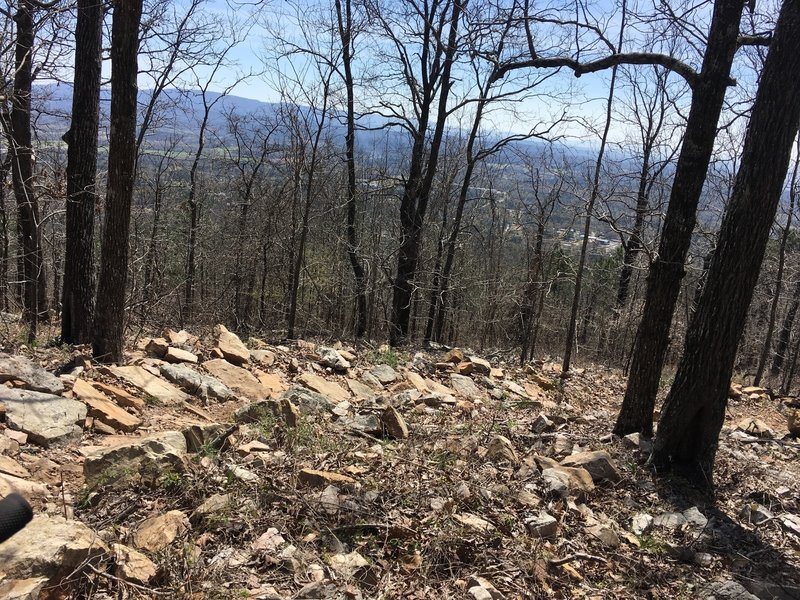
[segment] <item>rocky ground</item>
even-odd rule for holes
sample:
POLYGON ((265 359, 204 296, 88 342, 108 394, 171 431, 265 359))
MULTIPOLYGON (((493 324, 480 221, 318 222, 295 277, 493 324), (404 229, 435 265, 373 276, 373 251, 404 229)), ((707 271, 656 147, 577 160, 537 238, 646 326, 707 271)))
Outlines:
POLYGON ((32 502, 36 516, 24 530, 0 545, 0 598, 334 598, 468 598, 477 600, 507 598, 800 598, 800 446, 788 431, 800 427, 792 398, 772 398, 766 390, 733 386, 717 464, 717 494, 713 501, 676 481, 656 478, 645 463, 650 441, 634 435, 620 440, 608 434, 625 387, 621 373, 587 364, 559 386, 559 365, 540 361, 521 369, 501 355, 477 358, 466 351, 445 348, 399 354, 389 349, 295 342, 282 345, 240 339, 220 325, 203 338, 175 330, 133 345, 125 366, 95 366, 77 349, 7 346, 0 356, 0 495, 18 490, 32 502))

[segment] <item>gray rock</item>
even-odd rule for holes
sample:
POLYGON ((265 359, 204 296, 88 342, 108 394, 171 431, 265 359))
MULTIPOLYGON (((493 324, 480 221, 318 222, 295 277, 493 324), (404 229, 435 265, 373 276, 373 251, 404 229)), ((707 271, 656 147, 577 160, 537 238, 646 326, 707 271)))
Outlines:
POLYGON ((321 346, 317 348, 317 354, 319 354, 320 358, 318 362, 324 366, 332 368, 333 370, 343 372, 350 368, 351 364, 334 349, 329 347, 321 346))
POLYGON ((10 428, 25 432, 28 436, 29 441, 45 447, 62 444, 80 438, 87 413, 87 407, 83 402, 49 394, 27 390, 0 388, 0 400, 6 405, 6 421, 10 428))
POLYGON ((555 537, 558 531, 558 521, 551 515, 544 511, 540 511, 537 515, 531 517, 525 520, 526 526, 530 534, 541 538, 548 539, 555 537))
POLYGON ((149 477, 156 479, 168 471, 180 473, 187 469, 183 458, 187 451, 186 441, 183 433, 176 431, 164 431, 131 442, 108 448, 102 447, 89 450, 84 463, 84 474, 88 484, 96 482, 106 483, 129 477, 140 477, 144 480, 149 477))
POLYGON ((666 512, 655 517, 653 524, 657 527, 668 529, 675 530, 686 524, 688 522, 686 517, 682 513, 674 512, 666 512))
POLYGON ((540 434, 548 431, 552 431, 555 427, 555 425, 548 417, 543 414, 539 414, 531 426, 531 430, 536 434, 540 434))
POLYGON ((12 380, 23 381, 29 390, 54 394, 61 394, 64 390, 64 384, 60 379, 42 368, 24 356, 14 356, 0 352, 0 383, 12 380))
POLYGON ((298 407, 303 414, 330 412, 335 405, 328 397, 304 387, 294 386, 283 392, 280 398, 283 400, 288 400, 298 407))
POLYGON ((759 600, 758 597, 750 593, 740 584, 734 581, 729 580, 727 581, 719 581, 711 582, 701 587, 697 590, 698 598, 702 600, 759 600))
POLYGON ((450 374, 451 385, 457 394, 467 398, 472 398, 480 396, 480 391, 470 377, 455 374, 450 374))
POLYGON ((183 364, 165 364, 160 366, 160 372, 166 379, 182 388, 185 392, 207 399, 213 399, 221 401, 234 400, 238 398, 234 392, 220 381, 212 376, 200 373, 183 364))
POLYGON ((701 530, 705 528, 708 522, 708 518, 703 514, 699 510, 696 506, 683 511, 683 515, 686 519, 689 525, 693 528, 701 530))
POLYGON ((747 522, 755 525, 759 525, 774 518, 774 516, 767 508, 760 504, 756 503, 752 503, 744 506, 740 512, 740 518, 747 522))
POLYGON ((384 385, 392 383, 398 379, 398 374, 390 365, 380 364, 382 365, 377 365, 369 371, 380 383, 384 385))
POLYGON ((652 527, 654 520, 651 515, 644 513, 637 513, 632 519, 631 531, 637 535, 642 535, 648 532, 652 527))

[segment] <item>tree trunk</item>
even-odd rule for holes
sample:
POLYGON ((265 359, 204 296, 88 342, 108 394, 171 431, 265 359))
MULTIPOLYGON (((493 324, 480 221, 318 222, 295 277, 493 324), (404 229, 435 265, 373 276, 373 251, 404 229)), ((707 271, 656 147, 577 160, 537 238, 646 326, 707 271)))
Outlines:
POLYGON ((644 221, 648 206, 648 177, 650 165, 650 154, 653 149, 649 146, 645 148, 642 166, 639 176, 639 182, 634 226, 627 241, 623 246, 623 262, 619 278, 616 302, 617 309, 621 311, 625 308, 629 294, 631 280, 636 259, 642 248, 642 237, 644 226, 644 221))
POLYGON ((123 358, 125 293, 127 280, 129 232, 136 156, 135 145, 137 107, 137 73, 138 33, 143 0, 116 0, 113 11, 111 53, 112 82, 111 101, 111 132, 109 141, 108 178, 101 257, 93 338, 94 359, 106 362, 121 362, 123 358))
POLYGON ((346 123, 347 128, 345 141, 346 147, 347 179, 347 253, 354 276, 356 292, 355 313, 355 335, 358 339, 365 335, 367 324, 366 271, 359 253, 357 230, 357 218, 355 152, 355 128, 354 83, 352 72, 352 54, 353 20, 351 0, 335 0, 339 35, 342 46, 342 59, 347 106, 346 123))
MULTIPOLYGON (((398 253, 396 274, 393 283, 392 311, 390 325, 390 345, 396 347, 404 343, 409 333, 412 300, 425 216, 444 134, 449 94, 452 85, 451 72, 455 58, 462 4, 463 0, 453 0, 449 32, 440 75, 422 92, 427 95, 414 136, 409 176, 405 184, 400 206, 401 241, 398 253), (429 148, 425 143, 435 90, 438 84, 439 90, 438 106, 435 116, 434 132, 429 148)), ((441 39, 436 49, 441 52, 441 39)))
POLYGON ((798 280, 793 291, 791 303, 783 321, 771 367, 771 373, 776 376, 783 367, 784 362, 789 345, 792 331, 797 313, 800 308, 800 280, 798 280))
POLYGON ((18 227, 20 242, 21 273, 23 281, 23 315, 30 328, 29 339, 35 339, 37 329, 37 321, 47 313, 46 279, 43 261, 38 203, 33 184, 33 155, 31 129, 31 99, 33 75, 32 68, 32 56, 34 40, 33 6, 29 0, 20 0, 14 19, 18 31, 15 45, 14 88, 10 118, 13 156, 12 167, 12 182, 18 210, 18 227))
POLYGON ((642 318, 637 332, 629 379, 622 407, 613 432, 621 436, 635 431, 652 436, 652 417, 665 355, 668 347, 671 324, 684 273, 684 265, 696 219, 696 211, 713 149, 717 126, 736 48, 744 0, 716 0, 706 50, 700 75, 693 91, 692 101, 681 150, 674 178, 657 257, 651 265, 642 318))
POLYGON ((723 218, 718 244, 698 310, 688 329, 683 356, 672 387, 666 400, 654 446, 653 460, 658 467, 684 469, 692 479, 710 487, 719 433, 723 424, 730 380, 739 340, 742 333, 789 165, 792 144, 800 123, 800 19, 800 0, 785 0, 764 65, 746 136, 740 167, 735 180, 733 196, 723 218))
POLYGON ((79 0, 75 38, 75 66, 72 105, 72 123, 64 138, 68 145, 67 156, 67 183, 66 234, 61 316, 61 339, 63 343, 80 344, 91 342, 94 303, 95 281, 93 247, 94 218, 97 193, 95 188, 97 161, 103 7, 97 0, 79 0))
POLYGON ((2 236, 0 240, 0 310, 9 311, 9 294, 8 263, 10 256, 9 250, 10 238, 8 228, 8 214, 5 199, 6 183, 9 172, 11 168, 11 156, 9 152, 0 164, 0 236, 2 236))
MULTIPOLYGON (((585 219, 583 237, 576 276, 572 305, 568 327, 561 373, 562 378, 567 377, 569 373, 576 333, 582 285, 591 228, 592 215, 595 203, 599 193, 600 179, 603 159, 612 118, 612 109, 617 73, 616 65, 612 70, 610 86, 607 101, 606 119, 596 162, 590 197, 586 207, 587 214, 585 219)), ((620 27, 620 39, 617 51, 621 50, 622 38, 624 29, 625 5, 623 1, 623 21, 620 27)))
POLYGON ((791 230, 791 226, 796 200, 796 188, 800 158, 798 156, 793 170, 790 187, 790 202, 787 217, 787 221, 780 240, 779 257, 774 294, 772 299, 766 333, 753 383, 754 386, 760 386, 772 344, 772 338, 776 322, 777 310, 781 295, 786 255, 786 249, 791 230))

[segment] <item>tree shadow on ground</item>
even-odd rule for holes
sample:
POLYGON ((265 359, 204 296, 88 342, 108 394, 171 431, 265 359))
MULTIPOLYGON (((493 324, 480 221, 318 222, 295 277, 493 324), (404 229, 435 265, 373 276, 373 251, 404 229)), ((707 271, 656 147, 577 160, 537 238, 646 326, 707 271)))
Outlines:
POLYGON ((728 515, 714 498, 679 476, 661 476, 656 481, 656 491, 660 498, 678 513, 696 506, 708 520, 706 526, 687 533, 682 543, 670 550, 678 559, 697 564, 705 553, 720 564, 714 571, 718 573, 716 579, 728 579, 737 582, 761 600, 800 600, 800 542, 782 528, 779 518, 783 511, 783 502, 771 494, 764 492, 754 493, 742 498, 742 506, 749 502, 770 506, 775 517, 755 527, 743 522, 737 515, 728 515))

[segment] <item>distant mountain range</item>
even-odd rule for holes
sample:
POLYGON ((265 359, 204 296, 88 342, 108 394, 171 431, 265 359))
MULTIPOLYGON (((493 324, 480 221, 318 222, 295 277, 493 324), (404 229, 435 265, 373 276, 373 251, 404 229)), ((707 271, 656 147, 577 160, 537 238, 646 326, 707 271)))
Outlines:
MULTIPOLYGON (((203 112, 203 100, 200 91, 165 89, 158 99, 158 117, 150 126, 146 140, 150 147, 161 147, 166 139, 177 139, 187 150, 196 146, 199 125, 203 112)), ((72 100, 72 85, 66 83, 38 85, 34 90, 34 118, 40 139, 58 141, 69 126, 72 100)), ((239 115, 258 115, 272 119, 286 107, 277 103, 265 102, 233 95, 222 96, 215 92, 207 92, 207 102, 215 104, 209 115, 209 136, 206 143, 212 148, 220 139, 224 143, 228 135, 227 115, 233 112, 239 115)), ((410 147, 410 141, 406 133, 396 127, 386 127, 388 121, 379 116, 361 117, 357 141, 359 150, 381 160, 395 161, 404 159, 410 147)), ((569 162, 580 162, 593 159, 594 151, 579 145, 560 145, 557 154, 569 155, 569 162)), ((101 93, 101 144, 107 135, 110 104, 110 88, 102 88, 101 93)), ((328 120, 328 135, 344 144, 345 128, 343 115, 334 114, 334 118, 328 120)), ((548 144, 540 140, 528 140, 516 143, 518 147, 523 147, 533 154, 542 153, 548 144)), ((148 106, 153 90, 139 90, 139 103, 141 107, 148 106)), ((515 162, 516 158, 509 153, 502 162, 515 162)), ((298 107, 299 111, 311 111, 309 107, 298 107)))

